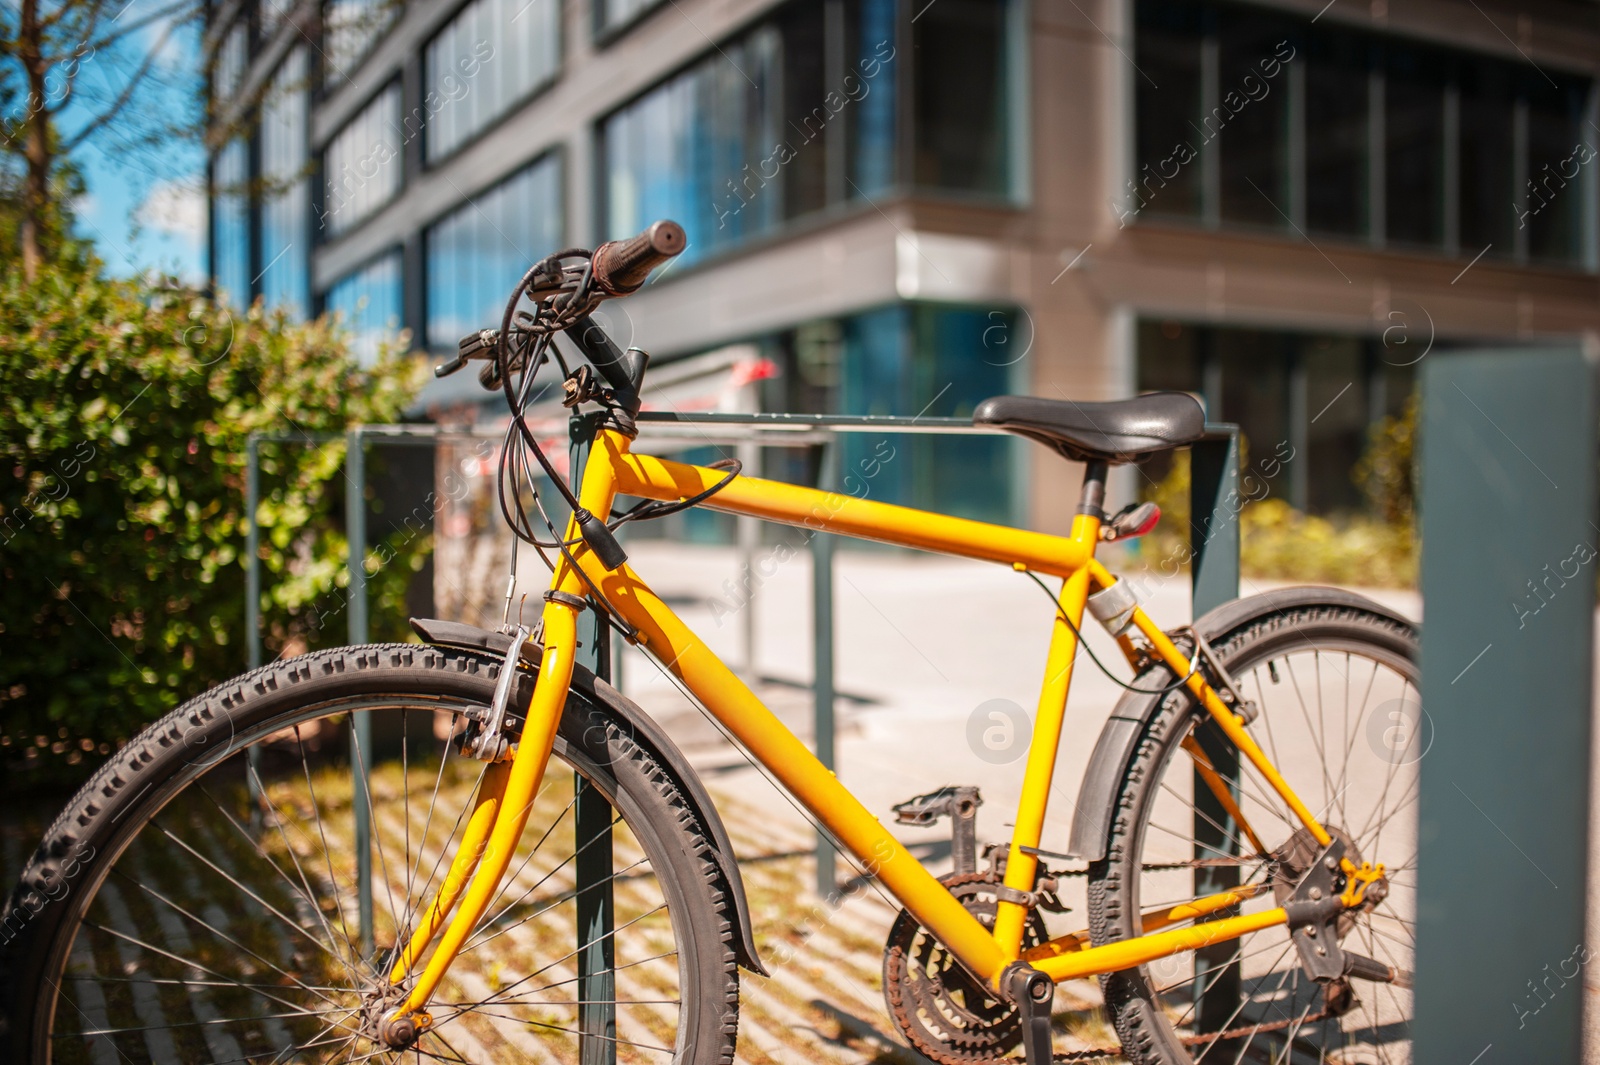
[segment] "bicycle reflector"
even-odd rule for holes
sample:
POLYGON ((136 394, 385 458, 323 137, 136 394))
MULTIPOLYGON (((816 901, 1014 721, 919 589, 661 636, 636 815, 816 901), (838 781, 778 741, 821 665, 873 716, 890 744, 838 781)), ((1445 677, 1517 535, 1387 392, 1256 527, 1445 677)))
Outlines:
POLYGON ((1160 518, 1159 506, 1151 502, 1127 505, 1100 528, 1100 539, 1110 542, 1135 538, 1145 535, 1154 529, 1160 518))

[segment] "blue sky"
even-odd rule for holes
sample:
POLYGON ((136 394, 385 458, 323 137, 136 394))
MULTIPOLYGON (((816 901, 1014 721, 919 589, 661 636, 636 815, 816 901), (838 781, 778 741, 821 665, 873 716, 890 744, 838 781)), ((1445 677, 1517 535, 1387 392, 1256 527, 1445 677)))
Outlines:
MULTIPOLYGON (((175 140, 162 145, 160 151, 128 151, 116 142, 117 130, 109 130, 111 137, 93 137, 73 155, 87 183, 87 194, 77 205, 78 235, 94 242, 109 271, 120 276, 158 270, 195 282, 203 280, 205 221, 203 190, 204 152, 197 140, 175 140)), ((200 92, 198 28, 191 26, 171 36, 157 61, 170 81, 135 95, 117 121, 132 129, 150 109, 171 109, 173 92, 200 92)), ((158 39, 155 26, 131 36, 125 46, 131 54, 140 55, 158 39)), ((61 128, 68 132, 88 117, 89 107, 78 108, 76 100, 61 117, 61 128)), ((100 72, 86 65, 79 77, 82 88, 89 88, 87 80, 100 72)))

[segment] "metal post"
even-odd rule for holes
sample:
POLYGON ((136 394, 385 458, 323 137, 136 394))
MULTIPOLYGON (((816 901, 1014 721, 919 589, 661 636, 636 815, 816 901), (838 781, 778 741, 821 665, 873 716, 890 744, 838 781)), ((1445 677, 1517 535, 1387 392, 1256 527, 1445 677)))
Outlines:
MULTIPOLYGON (((351 719, 352 807, 359 920, 359 947, 362 957, 370 957, 374 948, 374 925, 372 891, 371 820, 368 769, 371 747, 370 711, 356 711, 351 719)), ((362 429, 358 427, 346 433, 346 519, 348 584, 347 595, 348 638, 350 645, 359 646, 368 642, 367 598, 365 562, 366 528, 364 443, 362 429)))
POLYGON ((1422 743, 1418 832, 1415 1048, 1417 1065, 1579 1062, 1583 1054, 1583 1014, 1591 1005, 1594 955, 1585 931, 1594 606, 1600 535, 1595 523, 1596 367, 1578 351, 1487 351, 1437 357, 1422 367, 1420 512, 1425 526, 1420 582, 1427 613, 1421 632, 1422 743))
POLYGON ((246 500, 246 554, 247 582, 245 612, 245 626, 247 642, 248 668, 253 670, 261 665, 260 612, 259 528, 257 521, 259 505, 259 436, 252 432, 247 439, 246 500))
MULTIPOLYGON (((262 653, 260 627, 260 598, 261 594, 258 515, 259 503, 259 434, 252 432, 247 438, 246 499, 246 557, 247 579, 245 613, 245 628, 247 643, 247 667, 252 671, 261 665, 262 653)), ((246 752, 247 770, 247 791, 253 824, 260 819, 260 772, 261 752, 258 745, 252 745, 246 752)))
MULTIPOLYGON (((613 819, 613 809, 603 794, 582 776, 574 772, 574 818, 580 1065, 614 1065, 616 1057, 613 819)), ((583 612, 578 620, 579 644, 575 661, 603 679, 609 679, 611 659, 608 628, 592 608, 583 612)), ((598 426, 597 416, 574 412, 570 420, 570 472, 574 489, 582 484, 583 469, 598 426)))
MULTIPOLYGON (((813 570, 814 689, 814 730, 816 755, 826 768, 835 770, 835 658, 833 557, 834 545, 832 535, 812 530, 810 542, 813 570)), ((821 899, 832 900, 838 896, 835 849, 827 834, 819 829, 816 847, 816 891, 821 899)), ((819 444, 819 488, 831 492, 837 489, 838 441, 819 444)))
MULTIPOLYGON (((1236 427, 1220 426, 1191 450, 1191 549, 1192 613, 1196 618, 1239 595, 1239 441, 1236 427)), ((1198 949, 1194 955, 1195 1031, 1220 1031, 1234 1019, 1242 988, 1237 940, 1198 949)), ((1194 815, 1192 821, 1195 859, 1235 857, 1237 830, 1231 827, 1231 818, 1196 770, 1193 774, 1194 815)), ((1216 771, 1238 791, 1239 762, 1237 750, 1210 724, 1196 730, 1197 740, 1216 771)), ((1193 879, 1196 898, 1238 886, 1240 874, 1238 865, 1197 866, 1193 879)), ((1229 1047, 1221 1046, 1218 1052, 1231 1057, 1229 1047)))

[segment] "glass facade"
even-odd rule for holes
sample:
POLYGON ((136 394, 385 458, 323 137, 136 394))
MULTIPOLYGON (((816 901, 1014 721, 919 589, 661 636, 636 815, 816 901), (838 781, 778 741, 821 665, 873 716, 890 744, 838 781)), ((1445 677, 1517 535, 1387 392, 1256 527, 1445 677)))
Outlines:
POLYGON ((329 235, 338 235, 370 216, 399 193, 403 180, 405 138, 401 128, 402 88, 396 82, 378 94, 329 143, 324 155, 324 196, 322 208, 322 226, 329 235))
MULTIPOLYGON (((1170 321, 1143 320, 1138 327, 1138 390, 1176 389, 1205 396, 1209 420, 1238 423, 1244 435, 1247 465, 1274 456, 1283 466, 1270 485, 1270 494, 1312 513, 1328 514, 1358 509, 1364 500, 1350 473, 1365 450, 1371 424, 1402 412, 1413 388, 1415 357, 1398 332, 1383 338, 1205 326, 1170 321)), ((1170 464, 1170 456, 1158 456, 1147 463, 1146 474, 1158 481, 1170 464)))
POLYGON ((218 152, 213 163, 213 183, 211 251, 211 273, 219 295, 237 309, 250 304, 252 273, 250 264, 249 169, 249 145, 242 139, 234 139, 218 152))
POLYGON ((651 9, 661 4, 664 0, 595 0, 595 27, 597 34, 604 35, 615 31, 629 24, 651 9))
POLYGON ((555 76, 559 68, 561 23, 560 0, 473 0, 426 45, 424 71, 424 114, 407 116, 407 136, 423 128, 426 157, 431 163, 448 155, 555 76))
POLYGON ((212 74, 212 99, 219 102, 231 100, 240 83, 249 61, 248 46, 248 26, 244 19, 238 19, 227 31, 218 50, 212 74))
POLYGON ((326 313, 339 315, 351 339, 351 348, 363 363, 375 362, 381 343, 394 341, 401 327, 403 287, 401 254, 394 251, 345 276, 330 288, 323 299, 326 313))
MULTIPOLYGON (((940 2, 923 7, 910 27, 914 61, 914 145, 913 182, 919 187, 1002 197, 1010 195, 1011 129, 1009 92, 1011 2, 1004 0, 940 2)), ((889 24, 876 31, 888 38, 889 24)))
POLYGON ((562 188, 560 159, 552 154, 470 200, 428 228, 426 235, 427 313, 426 340, 430 347, 454 349, 461 336, 481 328, 498 328, 511 286, 533 262, 563 246, 562 188))
POLYGON ((294 316, 303 317, 309 308, 309 265, 311 218, 308 172, 308 99, 306 50, 302 46, 290 52, 273 77, 262 105, 260 127, 261 164, 261 292, 268 307, 281 307, 294 316))
POLYGON ((265 41, 271 38, 293 12, 296 0, 257 0, 257 7, 261 39, 265 41))
POLYGON ((684 257, 689 262, 777 229, 784 222, 839 203, 872 198, 899 184, 962 194, 1012 195, 1013 107, 1009 86, 1014 4, 989 0, 940 0, 913 23, 909 41, 917 57, 914 84, 898 61, 895 0, 843 0, 841 26, 829 28, 826 4, 789 4, 604 120, 601 130, 605 233, 614 238, 634 233, 658 217, 681 219, 694 238, 684 257), (902 143, 896 118, 901 93, 910 96, 910 172, 902 175, 897 160, 902 143))
MULTIPOLYGON (((1012 361, 999 337, 1013 335, 1020 316, 1010 308, 952 306, 919 302, 897 304, 851 316, 809 323, 769 339, 764 346, 778 372, 762 384, 762 409, 795 412, 968 418, 979 401, 1012 390, 1012 361)), ((847 494, 993 522, 1015 523, 1020 517, 1010 473, 1018 442, 1002 437, 941 437, 919 434, 844 434, 840 459, 840 490, 847 494)), ((765 474, 781 479, 813 480, 809 453, 771 450, 765 474)))
MULTIPOLYGON (((607 119, 602 128, 608 237, 633 234, 658 217, 682 221, 692 240, 682 259, 690 262, 748 235, 770 229, 782 215, 782 188, 764 185, 758 168, 747 165, 765 146, 776 141, 779 127, 776 87, 782 35, 776 26, 766 25, 722 47, 721 53, 706 59, 607 119), (751 174, 742 186, 734 182, 743 167, 751 174)), ((777 177, 777 161, 768 165, 777 177)))
POLYGON ((349 80, 354 68, 393 22, 401 10, 401 0, 326 0, 323 6, 323 80, 326 85, 336 85, 349 80))
POLYGON ((1594 84, 1588 78, 1333 25, 1283 20, 1260 8, 1173 0, 1137 0, 1135 60, 1143 76, 1137 78, 1134 176, 1111 207, 1124 226, 1141 215, 1351 238, 1389 246, 1556 263, 1586 266, 1595 250, 1583 246, 1585 199, 1572 180, 1589 159, 1584 121, 1594 84))

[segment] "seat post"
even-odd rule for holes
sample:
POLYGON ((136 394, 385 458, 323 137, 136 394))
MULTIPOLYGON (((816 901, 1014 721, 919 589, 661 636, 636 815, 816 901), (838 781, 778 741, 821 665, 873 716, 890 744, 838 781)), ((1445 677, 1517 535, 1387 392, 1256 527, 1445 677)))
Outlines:
POLYGON ((1085 463, 1084 479, 1077 513, 1091 516, 1099 520, 1104 520, 1105 485, 1107 476, 1108 464, 1102 460, 1092 460, 1085 463))

